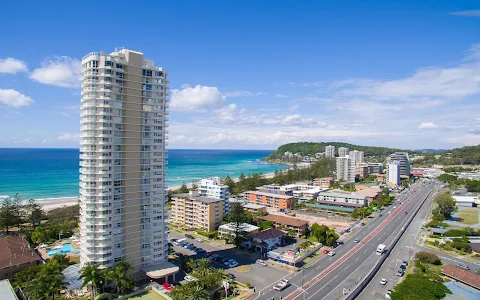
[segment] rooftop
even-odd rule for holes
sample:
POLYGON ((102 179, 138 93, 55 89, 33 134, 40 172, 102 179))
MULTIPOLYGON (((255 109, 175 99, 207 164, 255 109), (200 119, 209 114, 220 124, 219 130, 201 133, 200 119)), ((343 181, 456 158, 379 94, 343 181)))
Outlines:
POLYGON ((287 199, 291 199, 295 197, 291 196, 290 196, 279 194, 269 193, 257 191, 247 191, 246 194, 253 194, 263 196, 267 196, 277 198, 287 199))
POLYGON ((0 268, 8 267, 14 265, 18 265, 36 261, 39 259, 34 252, 33 252, 28 243, 22 236, 5 236, 0 238, 0 268))
MULTIPOLYGON (((259 227, 246 223, 242 223, 242 231, 249 232, 255 231, 259 229, 259 227)), ((233 231, 235 228, 232 222, 227 224, 224 224, 219 226, 219 229, 224 229, 228 231, 233 231)))
POLYGON ((262 240, 266 240, 280 237, 286 235, 286 233, 282 231, 275 228, 271 228, 264 230, 254 235, 254 239, 255 238, 262 240))
POLYGON ((453 265, 447 265, 443 267, 442 272, 445 275, 463 283, 473 287, 477 289, 480 289, 480 275, 470 271, 457 267, 453 265))
POLYGON ((18 300, 18 299, 8 279, 4 279, 6 280, 0 280, 0 299, 5 300, 18 300))
POLYGON ((244 208, 256 210, 261 209, 266 207, 262 205, 259 205, 251 203, 248 203, 243 205, 244 208))
POLYGON ((362 207, 365 205, 360 203, 346 202, 337 202, 333 201, 317 200, 318 203, 321 204, 334 207, 362 207))
POLYGON ((259 219, 270 221, 281 224, 291 226, 296 226, 298 227, 308 225, 308 221, 301 220, 301 219, 276 215, 269 214, 269 215, 259 217, 259 219))
POLYGON ((365 200, 366 200, 366 197, 367 196, 356 193, 340 190, 334 189, 336 190, 324 191, 319 193, 319 196, 341 197, 346 197, 354 199, 365 200))
POLYGON ((198 201, 204 203, 214 203, 224 201, 220 199, 206 197, 200 196, 194 196, 188 193, 182 193, 180 194, 174 194, 173 193, 172 198, 182 198, 189 199, 193 201, 198 201))

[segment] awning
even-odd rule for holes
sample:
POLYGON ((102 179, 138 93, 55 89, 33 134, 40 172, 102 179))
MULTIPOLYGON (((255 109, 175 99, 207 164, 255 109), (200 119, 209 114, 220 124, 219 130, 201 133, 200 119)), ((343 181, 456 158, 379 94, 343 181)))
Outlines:
POLYGON ((142 269, 146 274, 149 277, 155 279, 159 279, 178 272, 179 271, 179 267, 169 262, 165 262, 160 264, 143 267, 142 269))

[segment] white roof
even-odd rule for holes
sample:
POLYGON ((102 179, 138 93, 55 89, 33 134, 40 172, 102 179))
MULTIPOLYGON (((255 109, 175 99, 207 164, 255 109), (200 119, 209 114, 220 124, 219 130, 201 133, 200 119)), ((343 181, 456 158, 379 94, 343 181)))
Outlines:
POLYGON ((265 206, 261 205, 259 205, 251 203, 246 203, 248 204, 245 204, 242 206, 248 209, 258 209, 265 208, 265 206))
POLYGON ((454 200, 457 202, 462 202, 475 203, 479 203, 480 205, 480 201, 477 196, 463 196, 453 195, 454 200))
POLYGON ((169 262, 164 262, 160 264, 147 266, 142 268, 142 269, 146 274, 148 277, 156 279, 163 278, 167 276, 178 272, 179 271, 179 267, 169 262))

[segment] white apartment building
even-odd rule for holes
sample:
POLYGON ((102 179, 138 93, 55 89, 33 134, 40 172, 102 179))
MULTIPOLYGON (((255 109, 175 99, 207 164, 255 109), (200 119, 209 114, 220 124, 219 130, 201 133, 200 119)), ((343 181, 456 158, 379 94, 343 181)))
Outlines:
POLYGON ((349 157, 354 160, 356 164, 364 163, 364 153, 363 151, 353 150, 348 153, 349 157))
POLYGON ((350 207, 363 207, 368 205, 368 201, 367 196, 356 193, 348 192, 341 190, 329 190, 331 191, 320 192, 316 201, 320 204, 335 206, 350 207))
POLYGON ((126 49, 120 49, 112 53, 92 52, 82 58, 83 71, 81 108, 80 201, 80 228, 81 264, 96 263, 101 268, 110 267, 121 261, 130 262, 136 274, 141 270, 151 277, 160 278, 173 273, 166 274, 157 270, 168 268, 171 271, 176 268, 167 262, 168 251, 167 240, 165 175, 166 165, 166 148, 168 93, 169 89, 166 70, 155 66, 153 61, 146 59, 142 53, 126 49))
POLYGON ((339 157, 343 157, 349 155, 349 148, 342 147, 341 146, 338 150, 339 157))
POLYGON ((325 146, 325 157, 328 158, 335 158, 335 146, 329 145, 327 146, 325 146))
POLYGON ((355 182, 355 177, 356 173, 355 162, 347 155, 348 156, 339 157, 336 158, 336 179, 339 180, 343 180, 346 182, 352 183, 355 182))
POLYGON ((224 209, 225 213, 229 213, 230 209, 230 202, 228 201, 230 196, 229 189, 228 185, 222 185, 220 177, 211 177, 209 178, 203 179, 199 182, 199 186, 198 191, 200 196, 222 200, 224 204, 224 209))
POLYGON ((398 186, 400 182, 400 165, 399 161, 393 161, 387 164, 387 176, 388 174, 387 183, 395 184, 393 185, 398 186))
POLYGON ((410 175, 410 161, 409 156, 407 152, 396 152, 387 157, 387 164, 392 162, 394 161, 398 161, 400 165, 400 175, 409 177, 410 175))

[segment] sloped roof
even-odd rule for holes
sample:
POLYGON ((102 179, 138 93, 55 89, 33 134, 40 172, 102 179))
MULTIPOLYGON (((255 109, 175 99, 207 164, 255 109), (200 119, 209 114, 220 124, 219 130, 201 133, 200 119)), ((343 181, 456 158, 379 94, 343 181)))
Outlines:
POLYGON ((38 260, 38 257, 30 247, 28 242, 21 236, 5 236, 0 238, 0 268, 4 268, 10 266, 24 264, 30 262, 34 262, 38 260))
POLYGON ((254 238, 262 240, 266 240, 280 237, 286 235, 286 233, 282 231, 275 228, 271 228, 262 231, 254 235, 254 238))
POLYGON ((295 226, 300 227, 308 224, 308 221, 306 221, 296 218, 288 217, 277 215, 268 214, 268 215, 260 217, 258 218, 260 219, 274 222, 279 223, 284 225, 295 226))
POLYGON ((477 289, 480 289, 480 275, 477 274, 473 272, 460 268, 453 265, 447 265, 442 268, 442 273, 449 277, 473 287, 477 289))

